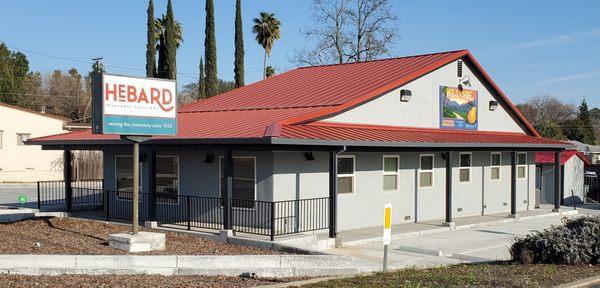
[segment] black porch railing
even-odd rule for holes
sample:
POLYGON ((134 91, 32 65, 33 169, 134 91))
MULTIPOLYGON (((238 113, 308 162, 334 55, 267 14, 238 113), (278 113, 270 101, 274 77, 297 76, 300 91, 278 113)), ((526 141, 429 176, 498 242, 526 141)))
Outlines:
MULTIPOLYGON (((231 210, 231 229, 237 232, 268 236, 273 240, 276 236, 327 229, 329 225, 329 197, 280 201, 266 201, 239 199, 229 199, 231 210)), ((158 193, 151 195, 147 193, 139 193, 139 216, 140 222, 151 220, 157 221, 159 225, 190 230, 193 228, 223 230, 224 198, 158 193)), ((102 189, 102 180, 91 180, 87 182, 72 183, 72 211, 84 217, 88 216, 108 220, 132 220, 132 191, 118 191, 102 189)), ((38 209, 43 210, 66 210, 65 187, 63 180, 38 182, 38 209)))

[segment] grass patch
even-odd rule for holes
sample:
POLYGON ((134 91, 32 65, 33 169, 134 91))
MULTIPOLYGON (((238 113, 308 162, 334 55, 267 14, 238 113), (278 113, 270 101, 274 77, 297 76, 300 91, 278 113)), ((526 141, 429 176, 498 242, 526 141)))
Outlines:
POLYGON ((409 268, 387 273, 375 273, 370 275, 339 279, 307 285, 302 287, 420 287, 549 287, 578 280, 589 277, 600 275, 600 266, 583 265, 579 266, 561 265, 523 265, 512 262, 497 262, 488 264, 456 265, 424 269, 409 268))

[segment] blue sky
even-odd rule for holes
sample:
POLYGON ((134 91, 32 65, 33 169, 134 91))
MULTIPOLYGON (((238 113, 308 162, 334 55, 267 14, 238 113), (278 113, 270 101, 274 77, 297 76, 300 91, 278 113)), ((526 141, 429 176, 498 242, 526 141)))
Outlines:
MULTIPOLYGON (((394 10, 399 18, 399 40, 393 47, 391 56, 399 56, 468 48, 514 102, 521 102, 533 96, 548 94, 556 96, 568 102, 579 103, 584 97, 592 107, 600 107, 600 95, 595 84, 600 82, 600 22, 597 18, 600 1, 503 0, 499 1, 464 0, 446 1, 423 0, 415 1, 392 1, 394 10)), ((102 56, 109 72, 114 73, 141 76, 145 74, 146 12, 147 0, 123 0, 83 1, 78 0, 44 1, 3 1, 0 22, 0 40, 12 48, 22 49, 29 59, 31 69, 46 72, 74 67, 81 71, 88 71, 90 58, 102 56), (59 57, 55 58, 39 55, 33 52, 59 57)), ((263 11, 273 12, 282 21, 282 39, 275 44, 270 62, 280 72, 293 68, 290 58, 295 48, 302 48, 306 43, 299 30, 310 24, 310 0, 247 0, 242 3, 246 54, 246 82, 250 83, 261 79, 263 49, 255 43, 251 30, 251 19, 263 11)), ((183 24, 184 41, 178 53, 178 82, 180 86, 195 80, 198 74, 198 60, 203 53, 204 1, 194 0, 173 0, 175 17, 183 24)), ((219 76, 224 79, 233 79, 233 38, 234 0, 215 0, 219 76)), ((164 13, 167 0, 155 0, 155 15, 164 13)))

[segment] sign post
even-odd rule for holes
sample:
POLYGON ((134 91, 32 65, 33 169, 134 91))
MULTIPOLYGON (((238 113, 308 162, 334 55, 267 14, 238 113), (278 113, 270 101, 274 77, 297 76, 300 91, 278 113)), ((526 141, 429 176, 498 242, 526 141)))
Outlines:
POLYGON ((176 82, 173 80, 131 77, 96 73, 92 79, 93 104, 92 125, 93 134, 116 134, 127 140, 133 142, 133 158, 132 225, 132 234, 136 235, 139 231, 139 164, 140 142, 149 140, 152 135, 164 135, 173 136, 177 134, 177 115, 176 82))
POLYGON ((18 195, 18 201, 20 204, 22 208, 26 202, 27 204, 27 196, 25 194, 22 194, 18 195))
POLYGON ((391 241, 391 219, 392 207, 391 203, 386 203, 384 207, 384 214, 383 237, 384 252, 383 261, 383 272, 387 272, 388 251, 388 247, 391 241))

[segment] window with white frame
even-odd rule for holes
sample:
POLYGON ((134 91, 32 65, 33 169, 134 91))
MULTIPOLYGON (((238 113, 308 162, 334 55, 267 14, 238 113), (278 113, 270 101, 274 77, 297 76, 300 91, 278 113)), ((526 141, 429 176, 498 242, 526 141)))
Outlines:
POLYGON ((155 173, 156 180, 156 190, 157 200, 175 199, 173 200, 178 201, 179 179, 179 158, 176 156, 156 156, 156 175, 155 173))
POLYGON ((17 145, 20 146, 24 146, 26 141, 30 139, 30 134, 28 133, 17 133, 17 145))
POLYGON ((501 178, 501 164, 502 154, 499 152, 492 152, 490 158, 490 163, 491 171, 490 176, 491 180, 500 180, 501 178))
POLYGON ((459 182, 463 183, 470 182, 471 180, 471 170, 472 154, 469 152, 461 152, 463 153, 459 153, 459 182))
POLYGON ((2 148, 3 144, 3 132, 5 131, 1 130, 0 131, 0 149, 2 148))
POLYGON ((433 183, 434 169, 433 171, 434 163, 434 156, 430 154, 425 155, 420 155, 419 181, 419 188, 426 188, 433 187, 433 183))
POLYGON ((526 174, 527 164, 527 154, 525 153, 518 153, 517 156, 517 177, 518 179, 522 179, 526 178, 527 172, 526 174))
POLYGON ((398 191, 398 180, 399 160, 399 156, 383 156, 383 191, 398 191))
POLYGON ((337 192, 340 194, 349 194, 354 193, 354 175, 355 165, 353 156, 339 156, 337 163, 338 176, 337 177, 337 192))
MULTIPOLYGON (((254 208, 256 197, 255 185, 256 183, 255 173, 256 169, 256 159, 253 157, 233 157, 233 188, 231 198, 233 207, 248 208, 254 208)), ((221 195, 226 192, 227 180, 224 176, 224 158, 220 157, 220 187, 221 195)))

